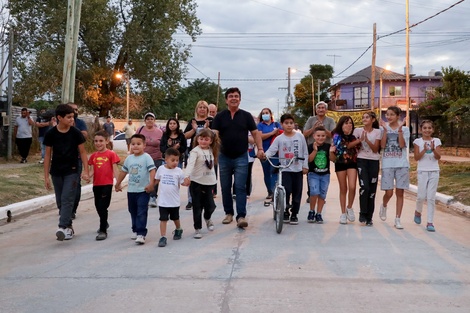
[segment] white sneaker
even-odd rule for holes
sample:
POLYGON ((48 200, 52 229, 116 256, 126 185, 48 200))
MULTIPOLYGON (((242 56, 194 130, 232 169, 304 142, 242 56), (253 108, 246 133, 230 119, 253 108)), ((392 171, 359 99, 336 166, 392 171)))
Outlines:
POLYGON ((65 229, 64 234, 65 232, 65 236, 64 240, 68 240, 72 239, 74 235, 74 231, 73 228, 69 227, 65 229))
POLYGON ((347 224, 347 215, 345 214, 341 214, 340 219, 340 224, 347 224))
POLYGON ((209 231, 213 231, 214 229, 214 224, 212 220, 210 219, 208 220, 206 220, 206 224, 209 231))
POLYGON ((157 207, 156 198, 157 197, 150 197, 150 199, 148 205, 151 207, 157 207))
POLYGON ((132 240, 136 240, 137 238, 137 233, 135 232, 134 231, 130 238, 132 240))
POLYGON ((144 244, 145 244, 145 237, 142 235, 137 235, 137 238, 135 240, 136 243, 141 245, 144 244))
POLYGON ((65 229, 61 228, 59 228, 56 232, 56 236, 58 241, 62 241, 64 240, 66 235, 65 234, 65 229))
POLYGON ((196 229, 193 238, 197 239, 201 239, 202 237, 201 231, 200 229, 196 229))
POLYGON ((354 222, 355 220, 355 214, 353 209, 351 208, 347 208, 346 210, 347 218, 350 222, 354 222))
POLYGON ((395 228, 399 229, 403 229, 403 227, 400 222, 400 218, 395 218, 395 228))
POLYGON ((44 163, 44 159, 42 159, 37 163, 42 164, 44 163))
POLYGON ((387 217, 386 215, 387 211, 387 207, 383 206, 383 204, 380 205, 379 216, 382 221, 385 221, 387 217))

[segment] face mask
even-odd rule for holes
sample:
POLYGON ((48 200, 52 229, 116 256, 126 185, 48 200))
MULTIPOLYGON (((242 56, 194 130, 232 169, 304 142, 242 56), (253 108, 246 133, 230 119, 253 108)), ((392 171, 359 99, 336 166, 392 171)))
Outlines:
POLYGON ((263 121, 270 121, 271 120, 271 116, 268 114, 262 114, 262 117, 263 121))

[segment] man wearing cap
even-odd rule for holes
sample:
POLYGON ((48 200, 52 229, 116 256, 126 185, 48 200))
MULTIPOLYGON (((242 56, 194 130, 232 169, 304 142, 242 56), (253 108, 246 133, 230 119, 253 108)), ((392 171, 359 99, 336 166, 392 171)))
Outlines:
MULTIPOLYGON (((144 125, 139 129, 137 133, 144 135, 146 139, 144 152, 148 153, 154 161, 154 163, 157 170, 160 165, 162 165, 163 160, 160 148, 160 143, 163 133, 161 129, 155 124, 155 114, 149 112, 144 115, 144 125)), ((158 189, 158 184, 154 187, 154 191, 150 195, 149 206, 153 207, 157 207, 156 201, 158 189)))
POLYGON ((130 148, 130 143, 132 135, 134 135, 136 131, 136 128, 134 124, 133 126, 133 122, 132 119, 129 119, 127 124, 124 127, 122 131, 125 133, 125 137, 128 153, 130 148))
POLYGON ((227 225, 233 221, 234 212, 232 194, 232 176, 235 177, 236 210, 237 212, 236 219, 238 228, 243 228, 248 226, 246 219, 246 183, 248 172, 248 160, 247 156, 248 138, 247 133, 250 132, 255 140, 256 146, 259 147, 257 156, 261 159, 265 157, 263 152, 261 138, 253 118, 250 113, 239 108, 241 97, 241 93, 239 89, 235 87, 228 89, 225 93, 225 98, 227 105, 227 109, 218 113, 214 119, 212 129, 220 136, 221 142, 221 151, 219 155, 219 165, 223 204, 226 215, 222 223, 227 225))

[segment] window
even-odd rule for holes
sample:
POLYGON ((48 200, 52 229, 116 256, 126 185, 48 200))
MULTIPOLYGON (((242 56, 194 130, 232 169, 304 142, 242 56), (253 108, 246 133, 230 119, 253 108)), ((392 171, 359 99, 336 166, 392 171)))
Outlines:
POLYGON ((432 100, 436 95, 436 88, 434 87, 426 87, 426 91, 425 96, 426 96, 426 100, 432 100))
POLYGON ((401 96, 402 94, 402 87, 400 86, 392 86, 390 87, 389 88, 389 96, 401 96))
POLYGON ((369 87, 355 87, 354 90, 354 97, 353 101, 354 105, 354 108, 368 108, 369 106, 369 87))

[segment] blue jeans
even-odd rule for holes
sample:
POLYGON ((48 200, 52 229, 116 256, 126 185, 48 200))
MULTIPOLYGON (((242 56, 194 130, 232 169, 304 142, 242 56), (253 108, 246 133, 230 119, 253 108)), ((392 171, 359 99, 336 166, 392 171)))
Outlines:
POLYGON ((234 188, 236 196, 236 208, 237 212, 236 219, 246 216, 246 183, 248 172, 248 159, 245 153, 238 157, 233 159, 228 157, 221 153, 219 156, 219 170, 222 194, 222 199, 225 213, 228 214, 235 215, 234 212, 232 194, 232 176, 234 176, 234 188))
POLYGON ((73 215, 75 216, 78 207, 81 199, 81 176, 83 168, 83 164, 81 158, 78 158, 78 164, 77 181, 77 185, 75 198, 73 208, 73 215))
POLYGON ((144 191, 139 193, 128 193, 128 210, 131 216, 132 227, 132 231, 140 235, 146 236, 147 232, 147 228, 148 208, 149 197, 150 197, 148 193, 144 191))
POLYGON ((329 187, 330 178, 330 174, 319 175, 319 174, 313 172, 309 172, 308 175, 308 184, 310 188, 310 195, 308 196, 319 196, 322 200, 326 199, 327 192, 329 187))
POLYGON ((38 140, 40 144, 41 150, 41 158, 44 159, 45 157, 45 153, 46 147, 43 142, 44 141, 44 137, 38 137, 38 140))
MULTIPOLYGON (((268 194, 273 194, 276 182, 278 179, 278 174, 276 170, 273 166, 271 166, 267 160, 263 160, 265 161, 261 161, 264 177, 264 181, 268 194)), ((272 162, 276 165, 279 163, 277 159, 273 159, 272 162)))
POLYGON ((78 174, 74 173, 64 176, 51 176, 54 188, 57 206, 59 210, 60 217, 59 218, 59 227, 64 228, 70 227, 72 224, 72 215, 77 186, 77 180, 78 174))

